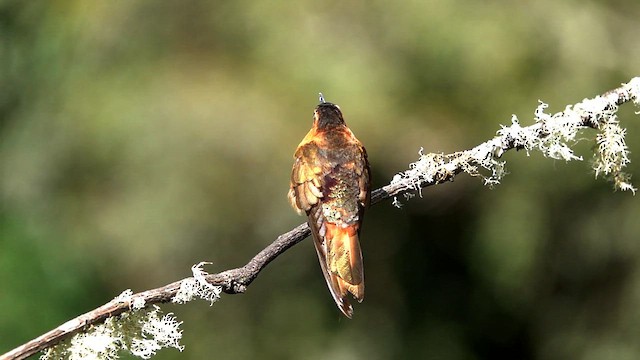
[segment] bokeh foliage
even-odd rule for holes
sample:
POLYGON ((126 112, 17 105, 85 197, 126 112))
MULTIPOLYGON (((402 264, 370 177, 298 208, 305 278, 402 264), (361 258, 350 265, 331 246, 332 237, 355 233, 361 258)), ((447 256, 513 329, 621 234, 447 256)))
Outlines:
MULTIPOLYGON (((341 106, 350 126, 367 147, 374 172, 374 186, 380 186, 417 157, 417 151, 446 152, 466 149, 491 137, 514 113, 527 125, 539 98, 550 104, 552 113, 639 75, 638 1, 405 1, 226 1, 0 1, 0 8, 0 354, 108 300, 127 288, 142 291, 188 275, 191 264, 212 260, 211 272, 242 265, 276 236, 303 221, 287 206, 286 195, 293 151, 310 126, 318 91, 341 106)), ((636 359, 640 354, 640 229, 638 200, 627 193, 615 193, 605 181, 594 180, 588 163, 564 163, 516 152, 505 155, 510 173, 496 189, 488 190, 478 180, 458 178, 455 183, 430 188, 399 211, 387 203, 369 209, 362 236, 368 294, 351 321, 340 318, 326 289, 311 244, 306 241, 287 252, 265 270, 245 295, 227 296, 211 308, 205 302, 167 308, 183 320, 185 353, 166 350, 156 358, 226 358, 389 359, 393 358, 488 359, 506 355, 521 359, 636 359)), ((630 104, 619 113, 628 130, 632 174, 640 174, 640 129, 630 104)), ((576 152, 589 159, 595 134, 585 130, 576 152)))

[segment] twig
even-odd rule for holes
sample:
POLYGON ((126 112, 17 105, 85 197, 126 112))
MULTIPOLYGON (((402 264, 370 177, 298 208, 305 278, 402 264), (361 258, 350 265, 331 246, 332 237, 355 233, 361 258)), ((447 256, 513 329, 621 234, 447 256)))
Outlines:
MULTIPOLYGON (((503 164, 497 160, 507 151, 513 149, 524 149, 528 151, 534 148, 541 150, 548 156, 567 160, 578 159, 564 143, 548 142, 555 135, 552 122, 561 119, 577 117, 569 128, 563 123, 563 130, 573 130, 587 127, 599 130, 606 119, 602 114, 614 114, 619 105, 631 101, 639 104, 640 78, 634 78, 628 83, 593 99, 587 100, 553 116, 542 114, 545 107, 543 103, 536 111, 536 123, 527 127, 520 127, 515 115, 511 126, 502 128, 494 138, 469 150, 446 155, 442 154, 423 154, 418 162, 411 164, 410 169, 396 175, 389 184, 372 192, 371 205, 396 196, 448 181, 452 181, 456 175, 462 172, 483 177, 488 184, 497 183, 501 177, 503 164), (493 174, 485 177, 476 170, 478 166, 490 170, 493 174)), ((94 325, 102 323, 108 318, 120 315, 133 309, 136 303, 148 306, 172 301, 180 289, 182 282, 194 279, 189 277, 158 288, 134 294, 125 299, 117 298, 102 306, 77 317, 42 335, 0 356, 0 360, 24 359, 94 325)), ((208 283, 221 287, 222 291, 229 294, 243 293, 263 269, 278 256, 310 235, 309 226, 305 223, 281 235, 272 243, 257 254, 244 266, 214 274, 209 274, 204 277, 208 283)), ((572 136, 564 134, 564 141, 572 136)))

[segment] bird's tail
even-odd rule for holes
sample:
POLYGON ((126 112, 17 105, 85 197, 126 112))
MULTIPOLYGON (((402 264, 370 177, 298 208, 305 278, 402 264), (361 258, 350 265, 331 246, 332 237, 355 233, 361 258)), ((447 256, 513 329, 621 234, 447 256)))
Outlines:
POLYGON ((360 303, 364 298, 364 277, 362 257, 358 234, 359 224, 336 224, 325 221, 319 208, 317 213, 310 213, 309 218, 315 245, 322 271, 332 296, 338 307, 345 316, 351 318, 353 311, 348 298, 349 293, 360 303))

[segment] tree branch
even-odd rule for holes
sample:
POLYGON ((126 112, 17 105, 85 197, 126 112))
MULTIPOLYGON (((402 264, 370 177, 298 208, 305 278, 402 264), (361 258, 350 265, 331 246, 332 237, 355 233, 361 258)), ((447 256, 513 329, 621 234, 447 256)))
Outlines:
MULTIPOLYGON (((482 177, 487 185, 498 184, 504 174, 504 162, 499 160, 505 152, 513 149, 540 150, 548 157, 567 160, 582 160, 575 156, 567 143, 575 142, 575 134, 579 129, 592 128, 601 131, 596 139, 599 146, 594 169, 597 175, 602 174, 609 177, 618 189, 635 191, 622 170, 628 162, 623 129, 617 127, 616 112, 619 105, 632 101, 640 106, 640 77, 636 77, 628 83, 593 99, 586 99, 581 103, 568 107, 562 112, 552 115, 544 114, 545 104, 541 103, 535 111, 535 124, 522 128, 514 114, 511 126, 502 126, 495 137, 469 150, 448 154, 422 154, 417 162, 411 164, 409 169, 395 176, 389 184, 372 192, 371 206, 395 196, 418 191, 429 186, 453 180, 456 175, 463 172, 482 177), (483 169, 491 174, 483 175, 479 169, 483 169)), ((40 351, 50 348, 59 342, 119 315, 160 303, 172 302, 184 302, 193 298, 194 294, 187 295, 187 299, 178 299, 186 284, 200 283, 201 287, 218 287, 222 291, 229 294, 243 293, 263 269, 281 254, 310 235, 309 226, 305 223, 281 235, 256 255, 244 266, 214 274, 206 274, 198 267, 194 267, 194 277, 186 278, 158 288, 134 294, 127 293, 95 309, 77 317, 42 335, 0 356, 0 360, 24 359, 40 351)), ((214 301, 219 292, 212 295, 202 296, 202 291, 195 294, 214 301)), ((400 205, 396 198, 393 204, 400 205)))

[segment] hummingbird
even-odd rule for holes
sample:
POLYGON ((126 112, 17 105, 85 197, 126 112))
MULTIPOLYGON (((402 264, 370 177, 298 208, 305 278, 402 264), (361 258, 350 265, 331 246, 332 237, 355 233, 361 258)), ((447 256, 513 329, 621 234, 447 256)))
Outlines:
POLYGON ((306 214, 323 274, 331 294, 339 310, 348 318, 352 317, 353 309, 349 301, 349 293, 360 303, 364 297, 364 278, 363 263, 359 237, 364 211, 370 201, 370 170, 366 150, 346 124, 340 108, 335 104, 326 102, 320 92, 320 102, 314 110, 312 127, 298 146, 294 154, 295 161, 292 170, 288 198, 293 208, 300 214, 306 214))

